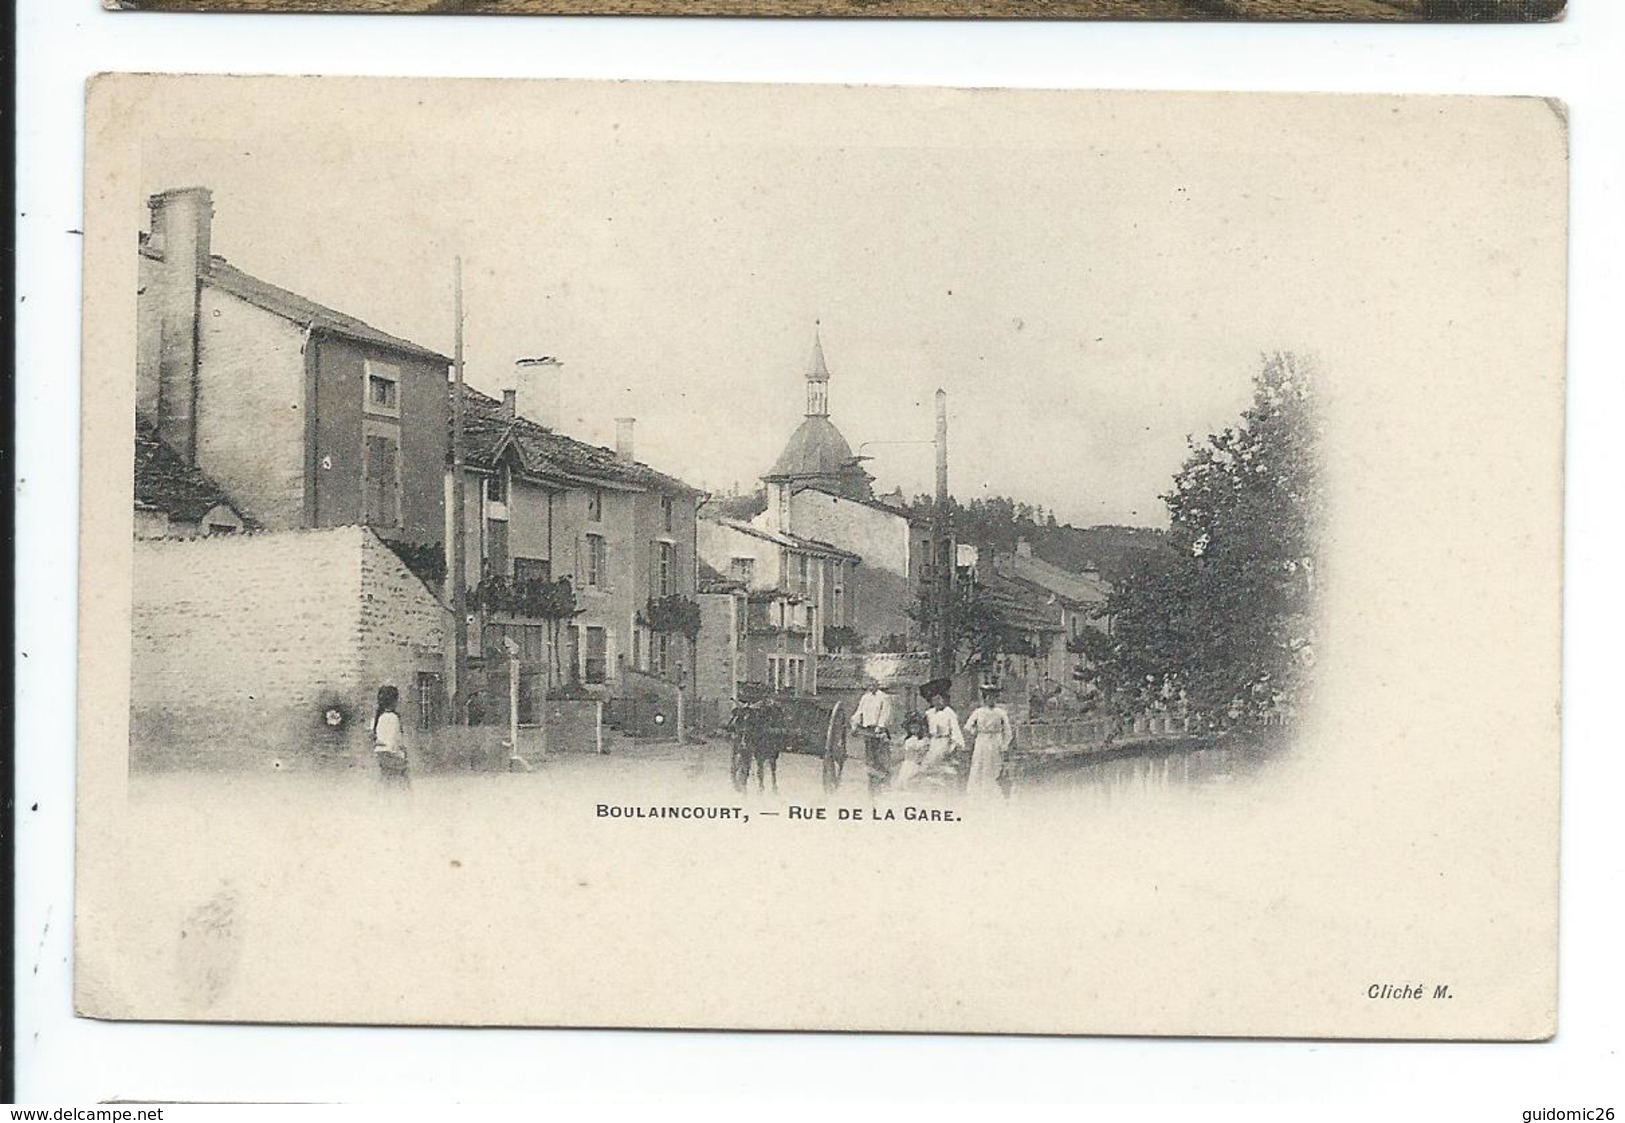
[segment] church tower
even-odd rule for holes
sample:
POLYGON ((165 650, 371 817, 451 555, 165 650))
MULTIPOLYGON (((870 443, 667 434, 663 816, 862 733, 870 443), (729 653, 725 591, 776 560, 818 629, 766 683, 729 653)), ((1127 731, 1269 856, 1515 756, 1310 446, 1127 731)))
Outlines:
POLYGON ((815 321, 815 336, 812 356, 806 376, 807 400, 806 417, 828 417, 828 390, 830 376, 825 362, 818 325, 815 321))
POLYGON ((770 521, 780 522, 772 515, 786 504, 790 494, 807 487, 813 487, 849 498, 866 501, 872 499, 872 478, 853 454, 851 447, 829 417, 829 389, 831 377, 825 358, 819 329, 817 324, 811 357, 805 375, 806 407, 804 420, 791 436, 772 469, 763 478, 768 487, 770 521))

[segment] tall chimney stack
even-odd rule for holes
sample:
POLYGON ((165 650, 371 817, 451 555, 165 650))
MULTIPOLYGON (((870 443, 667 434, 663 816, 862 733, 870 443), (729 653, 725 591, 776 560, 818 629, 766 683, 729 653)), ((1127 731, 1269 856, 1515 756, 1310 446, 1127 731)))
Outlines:
POLYGON ((515 365, 516 408, 518 415, 550 429, 559 429, 562 418, 560 359, 549 356, 517 359, 515 365))
POLYGON ((634 443, 634 431, 635 419, 630 417, 616 418, 616 458, 625 463, 631 463, 635 462, 634 443))
POLYGON ((154 415, 161 439, 191 464, 197 464, 197 437, 195 425, 201 280, 209 270, 211 250, 212 194, 206 187, 190 187, 167 190, 148 198, 151 217, 148 247, 160 257, 150 298, 154 301, 156 315, 141 317, 143 330, 158 332, 156 378, 148 377, 148 386, 138 388, 138 397, 154 415))

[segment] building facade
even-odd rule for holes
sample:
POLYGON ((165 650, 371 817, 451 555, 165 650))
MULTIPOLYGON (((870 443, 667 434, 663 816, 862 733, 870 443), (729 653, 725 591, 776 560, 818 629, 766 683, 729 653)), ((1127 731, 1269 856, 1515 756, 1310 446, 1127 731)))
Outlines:
POLYGON ((445 458, 447 357, 241 271, 211 251, 212 195, 205 187, 165 191, 149 198, 150 229, 139 239, 137 413, 166 447, 221 486, 242 516, 271 531, 365 524, 386 539, 428 546, 441 542, 444 529, 442 470, 445 458))
POLYGON ((759 683, 779 692, 806 694, 818 692, 818 660, 833 640, 837 642, 853 626, 854 580, 862 559, 832 545, 766 529, 737 519, 708 515, 699 521, 698 546, 700 559, 744 594, 743 651, 739 658, 741 682, 759 683))
MULTIPOLYGON (((630 674, 693 687, 699 606, 696 597, 696 514, 700 491, 635 460, 630 419, 620 421, 617 449, 602 448, 568 437, 521 410, 538 400, 520 392, 528 378, 501 400, 464 388, 464 572, 475 622, 470 631, 470 671, 478 719, 506 706, 508 655, 504 640, 513 641, 520 666, 520 720, 528 724, 545 693, 560 690, 610 697, 624 690, 630 674)), ((447 541, 452 542, 455 482, 449 464, 445 470, 447 541)))
POLYGON ((921 630, 914 616, 922 584, 931 569, 932 545, 928 526, 898 506, 875 497, 870 476, 830 417, 830 374, 818 332, 805 376, 806 415, 764 478, 765 508, 750 521, 766 532, 826 543, 863 559, 850 590, 855 604, 851 616, 861 642, 869 644, 884 640, 892 647, 918 642, 921 630))

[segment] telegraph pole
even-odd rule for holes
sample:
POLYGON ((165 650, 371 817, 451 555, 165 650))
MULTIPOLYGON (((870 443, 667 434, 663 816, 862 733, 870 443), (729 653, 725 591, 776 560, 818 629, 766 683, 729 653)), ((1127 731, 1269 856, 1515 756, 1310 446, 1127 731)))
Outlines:
POLYGON ((937 557, 937 567, 935 587, 934 641, 932 653, 933 677, 949 676, 953 673, 957 659, 953 622, 956 561, 952 535, 948 481, 946 392, 939 388, 935 395, 936 421, 935 449, 936 455, 936 497, 933 521, 933 540, 937 557))
POLYGON ((453 662, 452 725, 466 724, 468 656, 469 641, 467 619, 465 495, 465 471, 463 445, 464 423, 464 386, 462 264, 459 256, 454 259, 454 309, 455 331, 454 341, 452 424, 453 525, 452 532, 452 609, 454 617, 454 658, 453 662))

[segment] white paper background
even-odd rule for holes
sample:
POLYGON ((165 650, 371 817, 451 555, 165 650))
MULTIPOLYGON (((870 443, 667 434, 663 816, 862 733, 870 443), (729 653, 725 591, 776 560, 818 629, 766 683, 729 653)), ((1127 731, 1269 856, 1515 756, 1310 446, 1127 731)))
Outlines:
POLYGON ((1625 3, 1583 0, 1561 25, 1512 27, 1142 25, 166 16, 102 13, 92 0, 23 0, 19 3, 18 338, 18 1025, 19 1097, 26 1101, 107 1099, 692 1099, 765 1097, 1142 1100, 1455 1102, 1464 1090, 1505 1105, 1507 1119, 1528 1108, 1617 1104, 1620 1022, 1621 736, 1613 707, 1620 505, 1612 449, 1621 406, 1619 348, 1625 135, 1620 59, 1625 57, 1625 3), (98 70, 315 72, 1149 88, 1297 89, 1549 94, 1570 102, 1573 164, 1566 721, 1560 1031, 1555 1042, 1534 1046, 1253 1043, 582 1032, 383 1030, 118 1025, 73 1019, 69 997, 72 825, 80 208, 83 78, 98 70))

